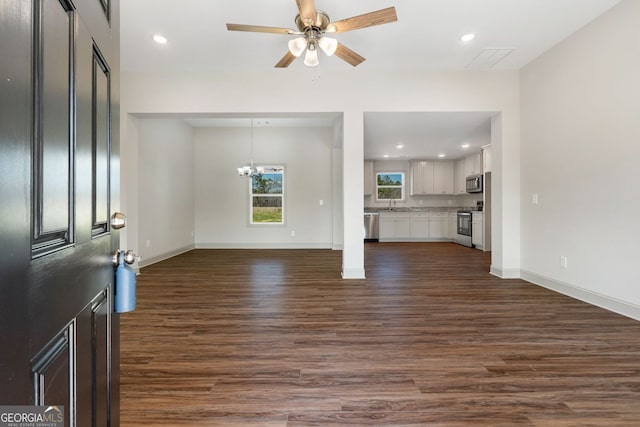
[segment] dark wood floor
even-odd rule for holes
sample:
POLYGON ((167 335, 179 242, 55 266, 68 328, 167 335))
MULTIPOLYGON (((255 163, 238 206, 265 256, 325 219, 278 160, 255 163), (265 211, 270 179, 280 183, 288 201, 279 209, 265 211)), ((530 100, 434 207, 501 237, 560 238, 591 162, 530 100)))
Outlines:
POLYGON ((517 426, 640 426, 640 323, 518 280, 501 280, 488 274, 489 254, 449 243, 420 244, 366 244, 367 280, 341 281, 341 252, 318 250, 197 250, 143 269, 139 277, 138 310, 122 316, 122 426, 319 426, 334 425, 517 426))

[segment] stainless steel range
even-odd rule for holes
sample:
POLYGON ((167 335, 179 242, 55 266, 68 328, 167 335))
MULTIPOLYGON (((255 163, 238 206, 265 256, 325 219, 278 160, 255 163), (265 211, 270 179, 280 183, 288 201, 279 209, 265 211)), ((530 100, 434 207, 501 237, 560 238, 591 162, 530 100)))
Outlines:
POLYGON ((472 215, 471 211, 457 211, 457 230, 456 243, 460 244, 465 246, 472 247, 472 215))

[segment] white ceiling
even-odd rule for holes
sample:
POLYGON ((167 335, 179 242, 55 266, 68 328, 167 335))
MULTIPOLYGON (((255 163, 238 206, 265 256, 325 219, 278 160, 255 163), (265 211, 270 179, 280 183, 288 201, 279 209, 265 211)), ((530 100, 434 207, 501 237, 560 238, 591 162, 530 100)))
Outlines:
MULTIPOLYGON (((491 69, 517 70, 619 2, 614 0, 315 0, 316 8, 327 12, 333 21, 392 6, 397 8, 398 22, 339 34, 335 38, 367 59, 354 70, 365 72, 379 70, 410 69, 430 71, 475 69, 474 60, 488 49, 514 49, 491 69), (476 39, 465 45, 459 37, 470 32, 477 34, 476 39)), ((287 52, 287 41, 294 36, 260 33, 232 32, 226 30, 226 23, 247 24, 293 28, 297 9, 295 0, 122 0, 121 5, 121 70, 142 72, 221 71, 231 74, 244 71, 267 73, 305 73, 305 67, 299 59, 286 69, 275 69, 274 65, 287 52), (170 40, 165 46, 153 43, 152 34, 160 33, 170 40)), ((432 158, 443 152, 451 159, 464 154, 458 145, 467 140, 475 151, 487 140, 490 113, 367 113, 365 117, 365 158, 381 158, 383 154, 413 158, 432 158), (406 145, 401 154, 393 147, 399 143, 406 145)), ((192 126, 229 126, 232 115, 212 117, 190 117, 192 126)), ((329 58, 320 54, 320 67, 324 73, 352 67, 337 57, 329 58)), ((255 119, 269 120, 271 125, 291 125, 305 117, 299 115, 271 116, 253 115, 255 119)), ((325 125, 330 118, 321 115, 307 118, 306 125, 325 125)))

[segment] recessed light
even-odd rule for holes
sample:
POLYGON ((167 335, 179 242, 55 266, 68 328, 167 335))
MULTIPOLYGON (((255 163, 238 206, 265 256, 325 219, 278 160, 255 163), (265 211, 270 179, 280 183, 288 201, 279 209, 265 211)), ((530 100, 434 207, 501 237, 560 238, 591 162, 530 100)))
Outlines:
POLYGON ((401 149, 405 146, 403 144, 399 144, 397 145, 396 146, 397 149, 401 149))
POLYGON ((470 144, 469 143, 465 143, 460 146, 464 149, 466 149, 470 147, 470 144))
POLYGON ((385 158, 389 158, 390 157, 389 154, 384 154, 383 157, 385 158))
POLYGON ((154 34, 153 37, 153 39, 156 43, 161 44, 166 44, 168 41, 169 40, 165 37, 159 34, 154 34))
POLYGON ((466 43, 471 41, 477 36, 473 33, 470 33, 466 34, 461 37, 461 41, 466 43))
POLYGON ((439 159, 440 158, 442 158, 446 157, 446 155, 442 153, 440 154, 438 154, 439 159))

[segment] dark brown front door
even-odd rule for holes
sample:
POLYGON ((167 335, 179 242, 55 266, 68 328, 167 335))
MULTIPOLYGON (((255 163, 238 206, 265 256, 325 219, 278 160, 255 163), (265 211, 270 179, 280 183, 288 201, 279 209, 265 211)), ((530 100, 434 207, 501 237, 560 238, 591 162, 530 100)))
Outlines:
POLYGON ((117 2, 102 0, 1 0, 0 5, 0 390, 0 405, 63 405, 67 426, 118 426, 118 318, 113 312, 114 278, 111 255, 118 247, 118 232, 110 227, 109 218, 118 208, 118 183, 116 169, 118 163, 117 96, 118 67, 117 2))

